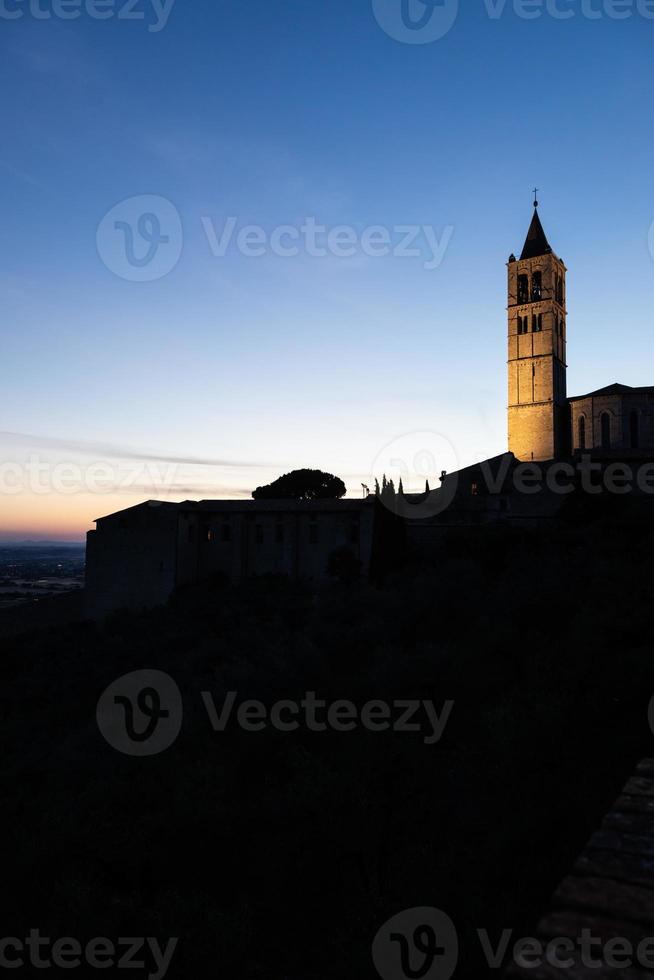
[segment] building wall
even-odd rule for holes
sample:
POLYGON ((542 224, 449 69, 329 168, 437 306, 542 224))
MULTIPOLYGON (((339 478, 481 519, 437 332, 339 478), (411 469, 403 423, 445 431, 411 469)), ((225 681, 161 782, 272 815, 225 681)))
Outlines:
POLYGON ((164 603, 175 587, 177 558, 176 551, 177 511, 145 505, 141 508, 134 508, 98 521, 97 530, 89 532, 87 539, 86 601, 88 616, 100 618, 117 609, 136 609, 152 607, 164 603))
POLYGON ((610 420, 611 450, 654 450, 654 399, 651 393, 636 390, 632 393, 596 395, 571 401, 571 419, 572 445, 575 452, 581 451, 580 438, 580 420, 583 416, 585 422, 585 448, 589 450, 602 449, 602 415, 607 414, 610 420), (631 412, 636 412, 638 420, 638 446, 632 445, 631 412))
POLYGON ((252 575, 281 574, 296 578, 319 580, 326 578, 329 558, 336 549, 347 546, 361 562, 364 570, 368 570, 371 553, 374 507, 369 506, 358 509, 324 510, 320 509, 241 512, 232 510, 190 515, 197 524, 198 549, 197 558, 198 578, 205 578, 217 572, 223 572, 234 582, 252 575))
POLYGON ((555 406, 548 402, 509 408, 510 451, 521 461, 544 461, 554 459, 565 453, 559 433, 569 426, 567 406, 555 406))
POLYGON ((198 583, 222 572, 233 583, 255 575, 276 574, 317 581, 327 578, 329 558, 337 548, 347 547, 360 562, 364 575, 370 570, 377 505, 373 497, 365 501, 340 501, 299 504, 287 502, 222 501, 180 505, 147 503, 97 521, 97 530, 89 533, 87 549, 87 614, 98 619, 117 609, 149 608, 165 603, 176 587, 198 583))

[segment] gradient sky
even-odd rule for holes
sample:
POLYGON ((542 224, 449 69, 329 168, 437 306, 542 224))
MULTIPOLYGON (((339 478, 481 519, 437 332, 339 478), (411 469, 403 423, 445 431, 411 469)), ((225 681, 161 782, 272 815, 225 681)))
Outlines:
MULTIPOLYGON (((591 0, 598 18, 583 17, 581 0, 558 0, 571 19, 520 17, 510 1, 494 20, 481 0, 466 0, 447 36, 425 45, 400 43, 382 31, 369 0, 177 0, 165 29, 152 33, 151 0, 139 0, 146 21, 37 19, 24 1, 24 17, 0 21, 2 106, 0 281, 1 324, 0 537, 80 538, 98 516, 151 497, 177 499, 239 495, 293 467, 316 466, 339 474, 355 495, 389 442, 413 452, 416 432, 433 431, 462 464, 506 450, 506 260, 522 246, 531 216, 531 187, 539 185, 542 221, 554 249, 568 265, 570 395, 616 382, 654 384, 654 266, 647 239, 654 216, 654 130, 650 124, 654 66, 654 22, 637 13, 617 21, 600 0, 591 0), (231 248, 223 258, 212 254, 201 219, 220 229, 231 215, 242 225, 299 226, 310 216, 324 226, 425 225, 454 231, 440 267, 426 270, 423 258, 245 256, 231 248), (153 282, 128 282, 105 267, 96 248, 97 227, 116 203, 140 195, 164 196, 181 215, 184 239, 180 261, 168 275, 153 282)), ((444 449, 436 471, 453 465, 444 449)))

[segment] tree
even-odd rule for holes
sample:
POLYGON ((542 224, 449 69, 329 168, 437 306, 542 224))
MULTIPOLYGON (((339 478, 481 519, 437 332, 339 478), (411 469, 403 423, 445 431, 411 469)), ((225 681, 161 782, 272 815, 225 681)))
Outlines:
POLYGON ((270 484, 256 489, 252 492, 252 497, 257 500, 283 499, 298 500, 339 499, 347 493, 345 485, 341 479, 331 474, 319 470, 305 469, 299 469, 282 476, 270 484))

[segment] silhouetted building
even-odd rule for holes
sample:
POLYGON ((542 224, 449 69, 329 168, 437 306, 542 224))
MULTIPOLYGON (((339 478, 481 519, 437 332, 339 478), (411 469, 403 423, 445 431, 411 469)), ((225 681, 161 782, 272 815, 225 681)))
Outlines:
POLYGON ((177 587, 198 583, 221 573, 233 583, 255 575, 280 574, 293 578, 320 581, 327 577, 330 558, 337 550, 347 548, 366 575, 370 570, 373 552, 373 532, 384 522, 375 520, 378 504, 373 496, 365 500, 269 501, 242 500, 171 503, 150 501, 97 520, 95 531, 89 531, 87 545, 87 598, 89 614, 99 617, 119 608, 145 608, 163 604, 177 587))
MULTIPOLYGON (((594 463, 598 484, 615 478, 616 458, 654 459, 654 387, 636 388, 615 384, 580 397, 567 398, 566 383, 566 266, 550 247, 538 214, 537 203, 520 260, 511 255, 508 265, 509 452, 441 478, 440 485, 429 493, 371 496, 364 500, 244 500, 171 503, 148 502, 97 520, 97 530, 89 532, 87 552, 87 591, 89 614, 100 617, 115 609, 151 607, 165 602, 178 587, 201 582, 221 574, 234 583, 255 575, 278 574, 318 582, 327 577, 331 558, 345 551, 364 574, 381 574, 405 554, 436 554, 447 533, 492 525, 532 526, 560 520, 570 494, 589 494, 579 464, 594 463), (542 463, 537 487, 525 484, 520 463, 542 463)), ((650 488, 642 467, 632 482, 634 495, 654 495, 654 465, 650 488)))

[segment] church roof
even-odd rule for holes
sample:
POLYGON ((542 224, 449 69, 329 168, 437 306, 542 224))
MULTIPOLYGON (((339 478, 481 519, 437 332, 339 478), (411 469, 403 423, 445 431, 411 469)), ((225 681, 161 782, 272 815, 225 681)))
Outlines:
POLYGON ((538 214, 538 210, 535 208, 533 217, 521 256, 521 260, 529 259, 552 253, 552 249, 548 242, 538 214))
POLYGON ((569 397, 568 401, 576 401, 592 397, 619 395, 648 392, 654 392, 654 387, 650 386, 634 387, 616 383, 612 384, 580 396, 569 397))

